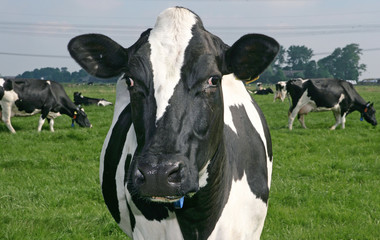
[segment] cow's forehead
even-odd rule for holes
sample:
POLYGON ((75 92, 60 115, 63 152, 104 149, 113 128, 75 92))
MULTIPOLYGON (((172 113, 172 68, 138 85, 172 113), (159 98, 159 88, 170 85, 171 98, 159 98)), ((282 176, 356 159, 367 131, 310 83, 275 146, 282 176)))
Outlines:
POLYGON ((151 31, 148 40, 151 46, 151 51, 150 60, 152 64, 153 76, 153 81, 155 92, 155 97, 157 105, 157 111, 156 120, 160 119, 164 113, 170 98, 173 94, 175 86, 178 84, 181 76, 181 69, 184 63, 185 51, 190 41, 193 36, 192 31, 193 26, 197 23, 197 16, 189 10, 182 8, 169 8, 160 14, 154 27, 151 31))

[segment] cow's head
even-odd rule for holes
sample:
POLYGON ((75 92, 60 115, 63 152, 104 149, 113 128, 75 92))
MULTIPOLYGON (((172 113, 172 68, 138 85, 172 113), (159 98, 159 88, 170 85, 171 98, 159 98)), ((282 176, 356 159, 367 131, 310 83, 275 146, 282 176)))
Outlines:
POLYGON ((73 113, 73 121, 75 121, 79 126, 84 127, 92 127, 92 125, 88 119, 87 116, 87 114, 85 113, 83 108, 79 108, 79 106, 73 113))
POLYGON ((135 44, 128 48, 124 48, 106 36, 95 34, 82 35, 72 39, 69 45, 70 54, 86 71, 97 77, 108 78, 123 74, 122 80, 129 88, 132 123, 136 134, 137 147, 128 171, 128 190, 133 194, 147 198, 152 201, 174 201, 182 196, 196 192, 202 185, 199 180, 206 167, 214 161, 223 149, 223 98, 221 84, 224 75, 233 73, 238 79, 249 80, 256 78, 272 62, 280 47, 274 39, 260 34, 250 34, 242 37, 230 47, 217 37, 205 30, 199 17, 187 9, 177 7, 168 9, 159 15, 155 27, 144 32, 135 44))
POLYGON ((82 98, 83 97, 81 93, 82 92, 75 92, 73 93, 74 99, 78 98, 82 98))
POLYGON ((362 113, 362 116, 366 121, 374 126, 378 125, 377 124, 376 118, 375 115, 376 111, 373 105, 375 104, 368 102, 365 107, 362 113))

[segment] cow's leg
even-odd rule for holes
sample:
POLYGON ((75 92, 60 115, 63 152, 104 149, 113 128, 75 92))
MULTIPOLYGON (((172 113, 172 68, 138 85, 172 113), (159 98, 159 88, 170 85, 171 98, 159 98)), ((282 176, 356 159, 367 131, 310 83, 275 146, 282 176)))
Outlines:
POLYGON ((298 100, 297 104, 293 109, 289 116, 288 124, 289 130, 292 130, 293 123, 295 119, 295 118, 299 112, 310 100, 310 99, 307 95, 308 91, 306 90, 302 95, 300 99, 298 100))
POLYGON ((304 105, 302 105, 298 103, 297 105, 289 114, 288 124, 289 130, 292 130, 293 126, 293 121, 294 123, 295 118, 298 114, 298 113, 303 106, 304 105))
POLYGON ((298 119, 302 127, 305 129, 307 128, 305 124, 304 119, 305 114, 298 114, 298 119))
POLYGON ((38 127, 38 132, 41 132, 43 124, 44 124, 45 120, 45 117, 44 119, 42 115, 41 115, 39 120, 38 127))
POLYGON ((16 132, 12 126, 11 123, 11 105, 9 104, 2 104, 2 120, 10 131, 12 132, 10 133, 16 133, 16 132))
POLYGON ((50 119, 48 118, 49 125, 50 127, 50 131, 53 132, 54 132, 54 119, 50 119))
POLYGON ((344 113, 341 119, 342 125, 342 129, 345 129, 346 115, 346 113, 344 113))
MULTIPOLYGON (((341 115, 339 111, 333 111, 333 112, 336 122, 330 129, 331 130, 335 130, 338 125, 342 123, 342 119, 341 115)), ((342 126, 343 128, 343 125, 342 126)))
POLYGON ((50 110, 49 110, 50 108, 48 107, 46 107, 42 109, 41 112, 41 116, 39 120, 38 131, 39 133, 42 129, 42 127, 45 121, 45 120, 48 116, 50 110))
POLYGON ((292 130, 292 128, 295 117, 294 115, 298 114, 297 113, 297 111, 296 113, 294 108, 292 112, 289 112, 288 125, 289 130, 292 130))

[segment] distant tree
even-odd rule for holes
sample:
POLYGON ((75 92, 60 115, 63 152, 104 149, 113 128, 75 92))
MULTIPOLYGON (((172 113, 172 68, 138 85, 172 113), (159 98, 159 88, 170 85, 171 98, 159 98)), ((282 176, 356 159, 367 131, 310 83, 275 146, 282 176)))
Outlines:
POLYGON ((311 61, 306 64, 304 74, 305 78, 315 78, 317 76, 318 70, 318 66, 316 61, 313 60, 311 61))
POLYGON ((305 67, 309 62, 313 55, 313 50, 304 46, 299 46, 291 45, 286 52, 287 54, 287 62, 288 66, 287 67, 288 69, 297 70, 304 70, 305 67))
POLYGON ((282 68, 286 62, 286 49, 281 45, 280 44, 280 48, 278 53, 274 61, 273 60, 274 68, 277 69, 282 68))
POLYGON ((88 73, 84 70, 82 69, 77 72, 77 71, 71 73, 71 82, 81 82, 83 78, 87 77, 88 75, 88 73))
POLYGON ((358 79, 362 72, 366 70, 366 64, 359 64, 360 58, 361 53, 362 55, 362 49, 360 49, 358 44, 350 44, 342 48, 336 48, 332 54, 318 61, 319 67, 328 71, 332 76, 336 78, 343 79, 358 80, 358 79))
POLYGON ((284 73, 282 69, 278 69, 276 72, 276 73, 273 80, 272 79, 271 83, 276 83, 280 81, 287 81, 288 79, 284 73))
POLYGON ((265 83, 270 83, 275 73, 274 70, 274 63, 272 63, 259 77, 260 80, 258 81, 265 83))

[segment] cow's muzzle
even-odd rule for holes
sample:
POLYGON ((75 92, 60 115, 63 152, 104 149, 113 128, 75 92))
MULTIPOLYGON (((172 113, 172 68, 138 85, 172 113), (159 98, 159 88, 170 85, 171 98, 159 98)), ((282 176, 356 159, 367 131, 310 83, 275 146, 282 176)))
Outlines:
POLYGON ((134 159, 135 166, 132 166, 132 170, 130 173, 130 180, 128 184, 128 190, 133 193, 137 194, 141 197, 150 199, 151 201, 162 202, 173 202, 178 201, 181 197, 194 192, 198 190, 198 179, 190 174, 193 172, 198 172, 190 170, 184 157, 180 157, 172 158, 167 156, 161 160, 159 160, 155 157, 139 158, 138 157, 134 159))

